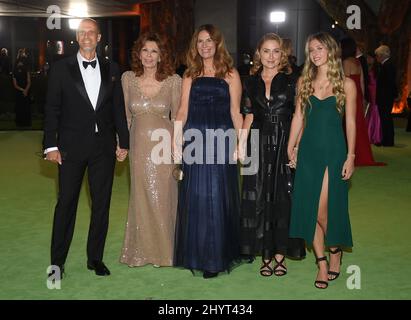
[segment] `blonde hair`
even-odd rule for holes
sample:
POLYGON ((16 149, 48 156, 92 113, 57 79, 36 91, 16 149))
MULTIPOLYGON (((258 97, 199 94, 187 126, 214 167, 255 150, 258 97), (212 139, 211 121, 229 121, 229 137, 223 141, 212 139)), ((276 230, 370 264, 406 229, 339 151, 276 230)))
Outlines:
POLYGON ((381 56, 385 59, 386 58, 390 58, 391 54, 390 49, 389 47, 385 45, 381 45, 375 50, 375 54, 381 56))
POLYGON ((253 75, 257 73, 262 66, 260 54, 260 50, 266 41, 275 41, 279 44, 281 55, 280 63, 278 67, 278 72, 283 72, 287 74, 291 74, 291 68, 289 62, 288 57, 284 49, 283 41, 281 37, 274 33, 267 33, 262 37, 258 43, 254 56, 253 61, 253 66, 250 72, 253 75))
POLYGON ((218 28, 210 24, 206 24, 199 27, 195 32, 192 37, 188 51, 187 56, 187 68, 183 76, 190 77, 193 79, 199 77, 203 73, 204 69, 203 59, 198 52, 197 45, 199 33, 202 31, 206 31, 214 42, 216 46, 216 49, 214 57, 215 77, 220 78, 225 78, 228 73, 232 71, 233 67, 233 60, 226 48, 224 38, 222 34, 218 28))
POLYGON ((344 113, 345 100, 346 98, 344 90, 344 74, 341 59, 340 49, 336 42, 328 33, 321 32, 309 36, 306 42, 305 51, 306 58, 301 78, 301 85, 298 94, 298 98, 300 99, 302 112, 304 115, 308 104, 311 108, 309 97, 314 94, 314 89, 311 83, 317 78, 318 69, 311 60, 310 56, 309 46, 312 40, 318 40, 321 44, 325 46, 328 52, 327 61, 328 70, 327 71, 327 77, 333 87, 333 93, 336 97, 337 101, 337 110, 340 114, 344 113))

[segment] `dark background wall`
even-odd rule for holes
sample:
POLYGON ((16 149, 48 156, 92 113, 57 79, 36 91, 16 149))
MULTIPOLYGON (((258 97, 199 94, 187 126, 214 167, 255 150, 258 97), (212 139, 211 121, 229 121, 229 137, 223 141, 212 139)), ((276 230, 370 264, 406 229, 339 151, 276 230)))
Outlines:
MULTIPOLYGON (((14 64, 18 49, 24 47, 29 49, 30 55, 30 60, 33 72, 40 69, 41 60, 39 56, 44 55, 44 62, 52 63, 56 60, 68 55, 76 53, 78 49, 75 32, 76 31, 69 28, 68 19, 62 19, 61 25, 61 29, 48 30, 45 18, 19 17, 0 17, 0 48, 4 47, 8 49, 10 58, 14 64), (56 54, 58 40, 64 44, 64 53, 61 55, 56 54)), ((105 55, 104 47, 108 44, 108 56, 121 64, 123 68, 126 68, 128 63, 128 53, 134 41, 138 38, 140 27, 140 21, 139 16, 130 16, 126 17, 118 17, 96 18, 99 23, 102 33, 102 38, 98 48, 98 54, 105 55)))
POLYGON ((338 27, 332 28, 333 21, 320 6, 315 0, 257 0, 253 1, 245 0, 238 0, 238 17, 237 21, 238 27, 238 53, 246 53, 253 54, 257 43, 263 34, 270 32, 278 33, 283 38, 289 38, 293 42, 294 54, 297 58, 299 64, 304 63, 304 49, 307 36, 320 30, 329 32, 339 39, 344 36, 344 32, 338 27), (286 21, 277 25, 270 22, 270 11, 284 11, 286 14, 286 21))

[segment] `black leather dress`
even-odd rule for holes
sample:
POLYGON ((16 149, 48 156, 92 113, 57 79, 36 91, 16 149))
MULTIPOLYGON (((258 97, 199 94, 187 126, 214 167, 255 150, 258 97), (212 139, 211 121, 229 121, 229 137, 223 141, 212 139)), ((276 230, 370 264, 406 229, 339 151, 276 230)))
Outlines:
POLYGON ((291 207, 291 195, 293 183, 293 171, 285 164, 288 164, 287 147, 292 116, 294 109, 295 92, 296 82, 295 77, 279 72, 273 79, 271 85, 270 100, 265 97, 265 85, 259 72, 245 80, 243 93, 242 114, 253 114, 254 118, 251 129, 258 129, 258 135, 249 134, 248 145, 248 157, 253 153, 258 155, 258 169, 254 175, 243 175, 241 221, 241 253, 249 256, 262 255, 263 259, 270 259, 277 253, 297 258, 305 257, 304 241, 300 239, 290 239, 288 235, 291 207))

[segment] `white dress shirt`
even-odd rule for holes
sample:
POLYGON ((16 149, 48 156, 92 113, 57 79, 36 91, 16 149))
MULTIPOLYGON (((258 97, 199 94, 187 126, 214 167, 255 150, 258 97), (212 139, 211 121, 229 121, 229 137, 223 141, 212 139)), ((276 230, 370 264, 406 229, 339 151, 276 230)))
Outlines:
POLYGON ((85 87, 89 98, 92 105, 94 109, 96 108, 99 91, 100 90, 101 78, 100 70, 98 61, 97 56, 92 60, 88 60, 81 56, 80 52, 77 53, 77 58, 79 66, 85 87), (94 68, 90 65, 85 69, 83 65, 83 61, 89 62, 97 60, 96 67, 94 68))
MULTIPOLYGON (((101 82, 101 76, 99 64, 98 60, 96 55, 94 59, 90 60, 85 59, 80 53, 80 50, 77 54, 77 59, 79 67, 88 97, 95 111, 96 107, 99 93, 101 82), (91 62, 91 61, 97 60, 96 67, 94 68, 90 65, 85 69, 83 65, 83 61, 91 62)), ((51 151, 58 150, 58 147, 51 147, 46 149, 44 153, 46 154, 51 151)), ((98 132, 97 123, 94 131, 98 132)))

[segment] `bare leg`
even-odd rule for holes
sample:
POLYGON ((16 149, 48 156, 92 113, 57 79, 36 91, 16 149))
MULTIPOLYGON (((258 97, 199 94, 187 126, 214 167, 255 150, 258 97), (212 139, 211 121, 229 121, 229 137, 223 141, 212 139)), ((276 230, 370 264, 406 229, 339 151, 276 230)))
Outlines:
MULTIPOLYGON (((327 229, 328 205, 328 168, 326 168, 323 179, 322 187, 319 201, 318 214, 316 228, 314 236, 313 245, 314 251, 317 258, 323 257, 325 256, 324 249, 324 239, 327 229)), ((328 270, 327 261, 326 260, 318 262, 319 269, 316 280, 328 281, 328 270)), ((317 286, 326 287, 324 284, 320 284, 317 286)))
POLYGON ((275 254, 274 258, 276 265, 274 268, 274 274, 278 276, 282 276, 286 274, 287 272, 287 268, 286 268, 284 255, 280 254, 275 254), (284 258, 284 262, 283 260, 284 258))
POLYGON ((263 276, 271 276, 273 274, 272 263, 272 259, 264 259, 263 257, 262 262, 263 262, 261 267, 260 268, 260 274, 263 276))
POLYGON ((337 247, 330 247, 330 262, 329 271, 332 272, 332 273, 328 275, 329 280, 333 280, 337 278, 340 272, 340 267, 342 255, 342 251, 336 252, 336 250, 340 248, 337 247), (333 255, 332 252, 335 252, 333 255))

